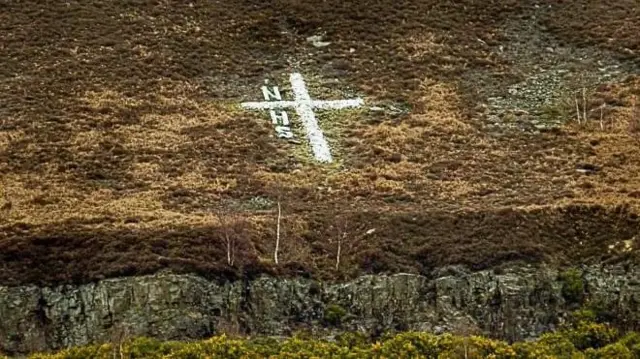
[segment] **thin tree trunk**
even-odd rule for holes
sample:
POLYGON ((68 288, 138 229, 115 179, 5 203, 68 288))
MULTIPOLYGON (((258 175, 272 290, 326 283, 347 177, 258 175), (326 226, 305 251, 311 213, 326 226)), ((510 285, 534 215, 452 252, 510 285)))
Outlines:
POLYGON ((342 240, 340 237, 338 240, 337 254, 336 257, 336 265, 335 269, 338 270, 339 268, 340 263, 341 249, 342 240))
POLYGON ((577 121, 579 125, 581 121, 580 118, 579 104, 577 96, 574 97, 575 101, 577 117, 577 121))
POLYGON ((280 240, 280 231, 281 211, 281 205, 279 201, 278 201, 277 205, 278 211, 277 223, 276 238, 276 244, 274 254, 274 261, 277 266, 278 264, 278 255, 280 240))
POLYGON ((231 265, 232 267, 236 260, 236 240, 234 239, 232 240, 231 241, 231 265))
POLYGON ((587 116, 587 110, 586 93, 586 88, 583 88, 583 120, 586 124, 587 116))

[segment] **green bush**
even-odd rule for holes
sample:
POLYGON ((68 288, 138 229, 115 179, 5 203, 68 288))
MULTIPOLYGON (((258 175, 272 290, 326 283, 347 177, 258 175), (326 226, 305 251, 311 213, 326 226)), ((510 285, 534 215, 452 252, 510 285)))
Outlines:
POLYGON ((588 348, 593 348, 595 349, 603 347, 612 343, 618 338, 617 330, 604 324, 585 322, 581 322, 574 328, 567 329, 562 335, 570 340, 575 347, 580 350, 584 350, 588 348))
POLYGON ((91 359, 108 358, 112 357, 115 349, 113 345, 109 344, 104 344, 99 346, 97 345, 80 347, 71 348, 54 354, 35 354, 29 357, 32 359, 91 359))
POLYGON ((590 322, 596 322, 598 318, 597 314, 593 309, 589 308, 581 308, 571 313, 571 318, 573 322, 578 323, 583 321, 590 322))
POLYGON ((369 344, 369 338, 361 332, 346 332, 339 335, 335 338, 336 342, 339 346, 349 348, 349 349, 362 348, 369 344))
MULTIPOLYGON (((540 354, 539 357, 555 357, 570 358, 578 352, 573 343, 565 334, 561 332, 555 333, 548 333, 541 336, 535 344, 534 353, 540 354)), ((530 358, 536 357, 534 355, 530 358)))
POLYGON ((437 357, 441 353, 451 351, 454 343, 453 336, 448 334, 438 336, 428 333, 407 332, 396 335, 381 343, 375 343, 369 350, 375 355, 380 355, 385 358, 402 357, 410 358, 419 355, 430 358, 437 357))
POLYGON ((611 344, 599 349, 588 348, 585 352, 585 357, 589 359, 633 359, 638 357, 634 356, 630 349, 625 346, 621 343, 614 343, 616 344, 611 344))
POLYGON ((339 326, 342 322, 343 318, 347 315, 347 311, 342 307, 338 305, 333 304, 328 306, 325 310, 324 316, 324 320, 326 324, 334 326, 339 326))
POLYGON ((124 346, 125 350, 124 357, 134 359, 140 358, 151 359, 159 359, 171 353, 179 350, 186 345, 185 343, 175 342, 162 342, 151 338, 141 337, 133 340, 129 344, 124 346))
POLYGON ((575 269, 570 269, 560 275, 560 280, 563 284, 561 293, 567 302, 571 304, 582 304, 584 300, 584 283, 582 278, 582 274, 579 270, 575 269))
POLYGON ((173 359, 218 358, 240 359, 281 358, 294 359, 301 358, 377 358, 429 358, 452 359, 458 358, 529 359, 557 358, 588 359, 640 358, 640 333, 630 333, 620 338, 615 329, 603 324, 583 321, 553 333, 544 334, 537 341, 509 344, 505 342, 477 336, 465 337, 448 334, 438 335, 422 332, 409 332, 384 336, 381 340, 374 342, 359 333, 345 333, 332 340, 315 339, 309 336, 297 336, 286 339, 268 338, 231 338, 223 335, 200 341, 190 342, 161 342, 155 339, 139 338, 127 341, 120 345, 107 344, 68 349, 54 354, 34 354, 30 358, 41 359, 68 359, 93 358, 97 359, 128 358, 168 358, 173 359))
POLYGON ((627 334, 616 342, 623 345, 629 349, 631 353, 634 358, 640 358, 640 333, 636 332, 632 332, 627 334))

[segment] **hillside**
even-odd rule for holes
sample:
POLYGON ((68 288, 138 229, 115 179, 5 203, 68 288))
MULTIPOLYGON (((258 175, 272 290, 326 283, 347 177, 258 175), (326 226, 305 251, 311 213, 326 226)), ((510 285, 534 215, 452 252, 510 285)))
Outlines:
POLYGON ((367 273, 428 273, 447 265, 465 265, 472 269, 492 268, 513 261, 567 265, 637 260, 640 192, 640 76, 640 9, 634 0, 510 1, 289 1, 178 2, 133 0, 129 1, 4 1, 0 6, 0 163, 1 184, 0 279, 1 285, 82 283, 104 278, 154 273, 166 269, 220 279, 248 278, 262 273, 341 280, 367 273), (333 155, 333 163, 316 162, 299 117, 289 110, 294 142, 277 137, 268 112, 241 108, 245 101, 263 101, 262 85, 278 86, 284 101, 294 98, 288 76, 300 72, 313 99, 330 100, 361 98, 365 104, 358 109, 317 110, 315 114, 333 155), (280 230, 277 265, 274 259, 278 222, 280 230))

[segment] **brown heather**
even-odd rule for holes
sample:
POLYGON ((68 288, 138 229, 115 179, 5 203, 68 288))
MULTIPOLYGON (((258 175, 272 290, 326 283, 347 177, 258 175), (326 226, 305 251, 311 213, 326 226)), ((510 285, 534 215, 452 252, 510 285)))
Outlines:
MULTIPOLYGON (((526 1, 323 1, 278 1, 272 2, 223 1, 214 6, 208 3, 133 1, 4 2, 0 7, 0 195, 0 284, 84 282, 107 277, 150 273, 165 269, 227 279, 266 273, 338 280, 362 274, 401 271, 427 274, 444 265, 463 264, 479 270, 515 260, 564 264, 635 259, 639 248, 640 146, 639 132, 630 130, 638 117, 634 96, 640 96, 639 78, 603 86, 591 97, 590 109, 608 102, 607 127, 602 131, 597 120, 531 135, 506 129, 498 136, 485 131, 475 107, 483 98, 460 76, 480 68, 507 82, 516 78, 509 63, 485 48, 476 38, 495 44, 505 39, 498 30, 505 21, 527 15, 526 1), (285 87, 290 58, 297 61, 314 96, 341 97, 353 92, 363 95, 368 104, 407 106, 411 111, 398 115, 364 110, 322 113, 319 118, 338 162, 328 166, 314 165, 305 144, 287 144, 275 138, 266 114, 239 110, 238 102, 259 98, 259 86, 267 76, 285 87), (279 267, 273 264, 277 197, 282 201, 283 213, 279 267), (237 226, 233 267, 229 266, 223 226, 237 226), (335 270, 337 224, 348 223, 339 269, 335 270), (333 45, 316 50, 304 41, 321 30, 333 45), (593 174, 575 171, 586 163, 597 167, 593 174)), ((596 1, 563 2, 545 21, 558 37, 570 43, 587 43, 615 50, 623 57, 638 49, 638 16, 635 1, 608 1, 615 13, 584 9, 596 1), (578 11, 583 18, 578 24, 568 14, 578 11)))

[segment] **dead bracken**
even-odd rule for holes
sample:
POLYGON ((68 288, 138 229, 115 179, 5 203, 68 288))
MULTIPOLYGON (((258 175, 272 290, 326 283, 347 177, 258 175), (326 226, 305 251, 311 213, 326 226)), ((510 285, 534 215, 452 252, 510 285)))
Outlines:
MULTIPOLYGON (((560 264, 630 260, 638 255, 640 164, 640 79, 631 72, 626 80, 580 91, 578 123, 574 102, 544 110, 559 126, 533 132, 507 126, 488 129, 483 112, 489 88, 520 82, 518 65, 502 56, 501 48, 519 40, 504 29, 529 17, 534 5, 518 0, 483 1, 387 0, 370 3, 354 1, 296 1, 196 3, 108 2, 94 0, 78 2, 8 1, 0 12, 0 181, 0 285, 86 282, 107 277, 150 273, 165 269, 223 279, 264 274, 302 276, 339 280, 366 273, 407 272, 428 274, 436 268, 456 263, 480 270, 514 260, 560 264), (241 110, 240 102, 260 100, 257 90, 266 78, 286 89, 288 75, 295 70, 303 73, 312 98, 364 98, 370 108, 338 113, 323 111, 317 115, 336 161, 330 165, 315 163, 305 142, 292 143, 276 138, 267 114, 241 110), (273 260, 275 240, 279 234, 278 265, 273 260), (320 34, 323 47, 307 41, 320 34)), ((586 46, 610 51, 631 68, 637 65, 639 10, 635 0, 609 0, 606 12, 596 0, 557 1, 538 1, 543 11, 539 20, 549 34, 568 46, 586 46)))

